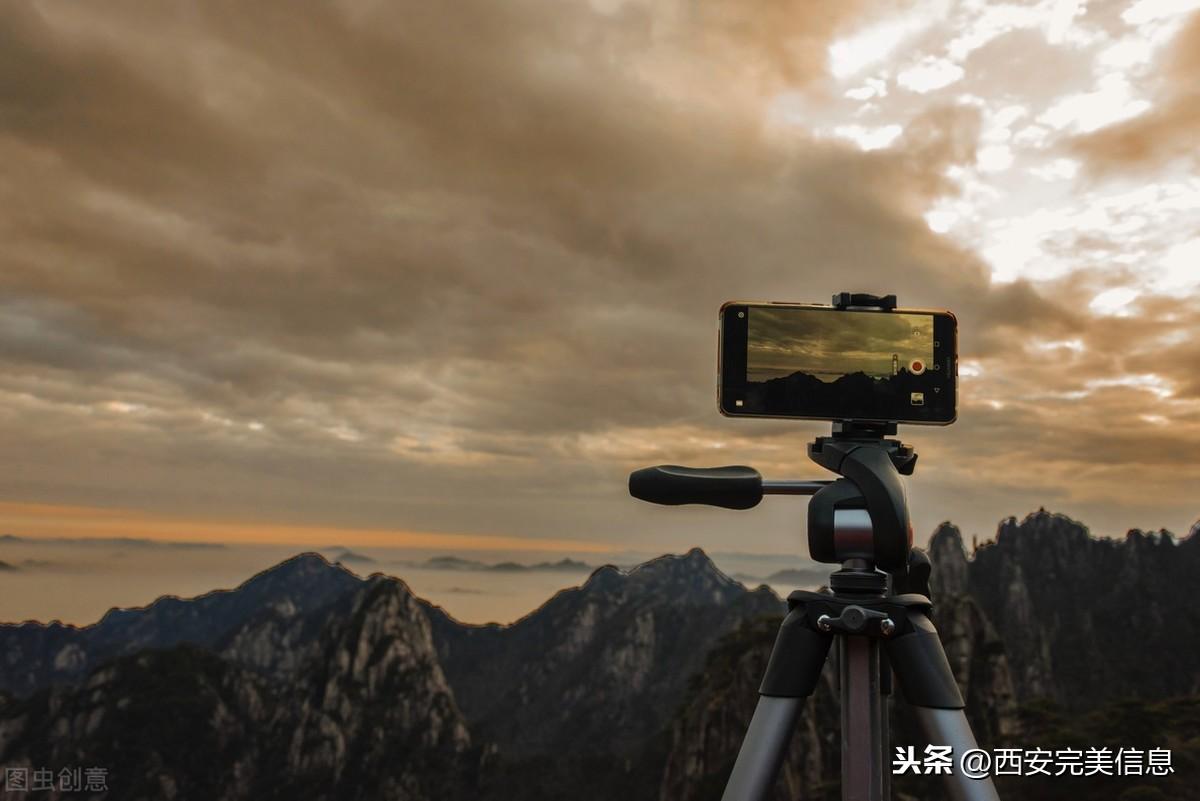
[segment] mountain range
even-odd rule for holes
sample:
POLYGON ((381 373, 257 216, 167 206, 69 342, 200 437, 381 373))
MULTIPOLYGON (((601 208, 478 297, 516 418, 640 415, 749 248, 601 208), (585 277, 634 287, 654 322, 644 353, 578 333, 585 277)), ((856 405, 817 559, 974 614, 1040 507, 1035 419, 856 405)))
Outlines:
MULTIPOLYGON (((233 589, 186 600, 167 597, 139 609, 112 610, 91 627, 28 623, 0 625, 0 767, 106 765, 110 799, 612 799, 678 801, 717 798, 745 729, 784 604, 768 587, 748 588, 721 573, 701 550, 683 555, 661 557, 629 570, 605 566, 512 625, 467 625, 413 594, 402 580, 379 574, 363 579, 313 553, 294 556, 233 589)), ((1001 524, 996 538, 967 555, 957 528, 945 523, 930 541, 936 621, 981 743, 1002 744, 1042 733, 1048 740, 1072 736, 1074 720, 1107 738, 1115 703, 1126 721, 1156 704, 1170 703, 1162 717, 1183 732, 1200 718, 1194 699, 1200 695, 1200 617, 1192 603, 1200 564, 1200 538, 1133 531, 1122 541, 1097 539, 1069 518, 1040 512, 1001 524)), ((838 711, 832 669, 807 705, 776 791, 779 798, 835 798, 838 772, 838 711)), ((1193 798, 1198 760, 1193 758, 1164 780, 1095 786, 1087 798, 1114 798, 1128 790, 1168 793, 1162 798, 1193 798)), ((1141 747, 1175 747, 1183 759, 1199 756, 1195 741, 1170 728, 1144 733, 1141 747)), ((1053 799, 1064 785, 1023 784, 1012 797, 1053 799)), ((938 788, 896 784, 901 797, 937 797, 938 788)), ((898 697, 895 738, 914 738, 898 697)), ((1132 736, 1128 725, 1110 736, 1132 736)))
POLYGON ((454 556, 438 556, 409 566, 435 570, 470 571, 490 571, 515 573, 524 572, 588 572, 596 568, 580 561, 566 558, 553 562, 540 562, 532 564, 525 564, 509 561, 491 564, 454 556))
POLYGON ((873 376, 860 371, 842 375, 832 382, 825 381, 815 375, 801 371, 759 382, 748 382, 745 388, 746 404, 764 414, 795 415, 798 409, 811 416, 837 416, 852 408, 856 416, 875 419, 894 419, 898 410, 903 410, 903 417, 910 419, 939 419, 945 410, 945 400, 938 394, 941 382, 933 372, 916 375, 901 367, 898 373, 884 376, 873 376), (913 392, 923 396, 920 405, 913 405, 913 392))

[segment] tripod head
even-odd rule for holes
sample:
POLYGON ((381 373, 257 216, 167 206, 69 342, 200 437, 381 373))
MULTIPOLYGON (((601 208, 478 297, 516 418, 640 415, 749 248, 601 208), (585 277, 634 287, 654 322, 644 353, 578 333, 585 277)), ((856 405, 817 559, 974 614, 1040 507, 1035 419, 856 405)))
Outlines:
POLYGON ((918 456, 911 447, 893 439, 884 439, 884 433, 896 433, 895 424, 849 422, 834 423, 832 436, 818 437, 808 447, 808 455, 815 463, 842 477, 835 480, 765 480, 755 468, 740 465, 709 468, 691 468, 668 464, 634 471, 629 478, 630 494, 637 498, 664 505, 701 504, 733 509, 747 509, 758 505, 765 494, 812 495, 808 509, 808 537, 810 557, 817 561, 836 564, 854 560, 860 571, 877 567, 892 574, 900 585, 908 573, 912 536, 906 493, 900 476, 912 474, 918 456))
POLYGON ((844 477, 818 491, 810 501, 808 534, 810 555, 816 561, 831 563, 844 562, 849 559, 861 559, 890 572, 905 568, 912 543, 912 532, 905 489, 900 476, 913 473, 917 457, 912 448, 896 440, 884 439, 872 430, 851 424, 842 426, 835 425, 832 437, 818 437, 808 448, 810 460, 844 477), (854 529, 840 531, 836 524, 838 510, 866 510, 869 519, 866 532, 860 533, 854 529))

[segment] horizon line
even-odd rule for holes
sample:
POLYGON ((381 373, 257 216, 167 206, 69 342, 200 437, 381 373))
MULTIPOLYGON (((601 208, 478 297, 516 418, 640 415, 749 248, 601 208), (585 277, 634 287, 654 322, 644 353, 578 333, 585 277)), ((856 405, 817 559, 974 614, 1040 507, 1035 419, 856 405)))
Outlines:
POLYGON ((277 523, 239 520, 186 518, 130 508, 0 501, 0 533, 31 540, 69 539, 78 541, 124 539, 176 545, 268 545, 304 547, 387 547, 392 548, 523 551, 612 553, 622 550, 593 540, 578 540, 483 533, 443 532, 399 528, 277 523))

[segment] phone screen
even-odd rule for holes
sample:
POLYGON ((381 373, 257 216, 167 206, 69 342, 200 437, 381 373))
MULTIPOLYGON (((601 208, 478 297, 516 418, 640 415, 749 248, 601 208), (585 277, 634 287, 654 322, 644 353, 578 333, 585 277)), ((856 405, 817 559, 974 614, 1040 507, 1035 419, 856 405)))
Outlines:
POLYGON ((847 310, 824 307, 771 304, 727 304, 722 311, 721 409, 725 414, 843 420, 878 420, 940 424, 951 422, 955 415, 955 320, 948 312, 847 310))

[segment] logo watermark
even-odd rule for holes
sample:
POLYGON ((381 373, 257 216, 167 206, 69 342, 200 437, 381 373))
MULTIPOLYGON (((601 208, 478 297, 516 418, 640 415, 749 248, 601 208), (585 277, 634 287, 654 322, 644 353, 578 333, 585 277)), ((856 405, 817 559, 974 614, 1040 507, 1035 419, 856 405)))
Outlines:
POLYGON ((919 756, 914 746, 896 746, 892 770, 894 776, 909 773, 917 775, 950 774, 954 769, 971 779, 982 779, 992 776, 1092 776, 1096 775, 1119 776, 1165 776, 1174 772, 1170 749, 1098 748, 1077 749, 1001 748, 990 750, 977 748, 964 751, 956 761, 952 746, 928 745, 919 756))
POLYGON ((107 791, 108 769, 103 767, 68 766, 57 770, 46 767, 10 766, 3 769, 3 789, 12 792, 45 792, 57 790, 61 793, 74 792, 87 792, 91 793, 107 791))

